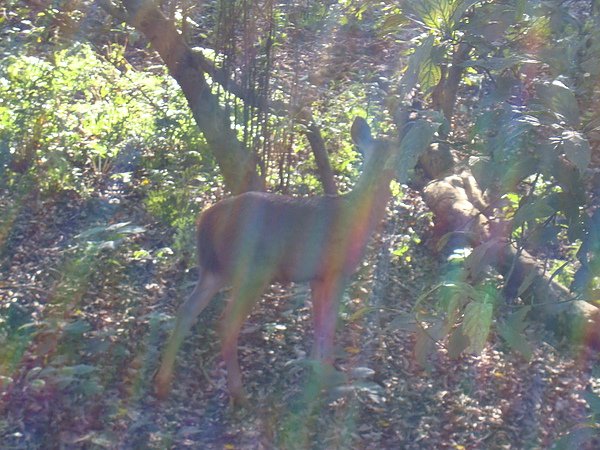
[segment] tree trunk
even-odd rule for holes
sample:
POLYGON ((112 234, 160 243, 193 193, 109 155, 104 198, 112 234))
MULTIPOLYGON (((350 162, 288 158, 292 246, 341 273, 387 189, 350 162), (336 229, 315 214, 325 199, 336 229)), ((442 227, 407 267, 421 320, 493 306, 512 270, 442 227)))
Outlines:
POLYGON ((254 155, 246 149, 238 139, 235 131, 231 129, 229 116, 219 103, 217 97, 211 92, 203 71, 197 63, 193 53, 184 41, 172 22, 165 17, 151 0, 122 0, 127 11, 130 24, 143 33, 164 61, 170 73, 180 86, 192 111, 195 120, 210 146, 221 169, 225 183, 229 190, 235 194, 250 190, 261 190, 263 186, 256 169, 256 160, 254 155))
POLYGON ((435 215, 435 225, 434 229, 436 237, 449 236, 448 242, 451 247, 463 246, 467 244, 475 246, 486 242, 486 257, 482 259, 505 278, 505 294, 509 297, 531 298, 535 306, 530 314, 531 319, 542 321, 547 329, 560 339, 566 339, 575 344, 583 343, 594 349, 600 349, 600 309, 584 301, 569 301, 570 294, 567 288, 548 278, 543 269, 535 259, 525 251, 519 251, 506 239, 498 238, 504 234, 501 225, 490 220, 483 214, 485 203, 473 177, 466 171, 460 175, 454 175, 429 183, 424 190, 424 200, 435 215))

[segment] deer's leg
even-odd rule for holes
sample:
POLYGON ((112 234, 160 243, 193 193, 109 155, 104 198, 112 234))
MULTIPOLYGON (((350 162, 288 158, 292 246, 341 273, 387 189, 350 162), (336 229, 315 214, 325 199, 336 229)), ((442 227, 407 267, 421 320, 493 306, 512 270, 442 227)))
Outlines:
POLYGON ((165 347, 162 357, 161 365, 154 379, 156 397, 163 398, 169 394, 175 359, 179 348, 184 338, 190 330, 199 315, 206 307, 214 296, 224 285, 222 278, 215 274, 206 273, 202 274, 193 291, 184 303, 179 307, 175 327, 165 347))
POLYGON ((313 307, 314 337, 313 358, 327 365, 333 365, 333 358, 334 339, 339 303, 342 297, 346 281, 345 277, 332 275, 319 280, 315 280, 311 282, 312 299, 313 307))
POLYGON ((224 312, 220 329, 222 344, 222 356, 225 362, 227 371, 227 383, 230 395, 233 403, 242 404, 246 403, 246 395, 243 389, 241 371, 238 359, 238 339, 242 326, 250 314, 252 308, 258 300, 268 284, 268 278, 260 275, 258 270, 253 274, 249 274, 236 281, 233 286, 232 297, 224 312))

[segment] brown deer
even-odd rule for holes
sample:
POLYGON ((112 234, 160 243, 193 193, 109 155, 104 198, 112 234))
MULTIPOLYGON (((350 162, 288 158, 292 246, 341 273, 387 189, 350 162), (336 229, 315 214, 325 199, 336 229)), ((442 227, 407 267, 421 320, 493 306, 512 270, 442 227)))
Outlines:
POLYGON ((223 314, 220 330, 222 342, 222 355, 226 364, 228 389, 234 402, 244 402, 246 398, 243 388, 237 348, 239 333, 252 308, 268 285, 273 281, 288 282, 310 282, 314 325, 314 339, 313 358, 329 366, 333 363, 333 344, 339 303, 349 277, 358 266, 370 235, 383 217, 390 194, 390 183, 395 172, 388 162, 396 146, 391 143, 373 139, 369 127, 364 119, 357 117, 352 125, 351 136, 364 157, 363 170, 353 190, 341 196, 292 197, 261 192, 249 192, 219 201, 200 215, 197 225, 199 279, 191 295, 179 308, 175 328, 164 350, 161 365, 155 377, 155 391, 159 398, 165 397, 169 391, 176 354, 184 338, 200 314, 219 290, 226 286, 232 286, 232 296, 223 314))

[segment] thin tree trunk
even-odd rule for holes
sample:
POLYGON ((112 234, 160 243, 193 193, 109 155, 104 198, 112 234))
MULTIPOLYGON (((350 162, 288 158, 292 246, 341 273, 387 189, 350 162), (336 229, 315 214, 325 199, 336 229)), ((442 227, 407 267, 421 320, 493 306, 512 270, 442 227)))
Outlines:
POLYGON ((210 146, 221 169, 225 183, 229 190, 235 194, 250 190, 261 190, 263 186, 257 172, 255 156, 244 147, 237 137, 235 131, 231 128, 229 116, 219 103, 217 97, 211 92, 202 69, 197 63, 193 53, 183 40, 173 23, 165 17, 151 0, 123 0, 130 24, 143 33, 164 61, 170 73, 180 86, 192 111, 195 120, 210 146))
POLYGON ((306 136, 312 148, 319 175, 322 181, 325 193, 329 195, 333 195, 337 194, 337 187, 324 142, 319 129, 314 122, 311 121, 307 126, 306 136))

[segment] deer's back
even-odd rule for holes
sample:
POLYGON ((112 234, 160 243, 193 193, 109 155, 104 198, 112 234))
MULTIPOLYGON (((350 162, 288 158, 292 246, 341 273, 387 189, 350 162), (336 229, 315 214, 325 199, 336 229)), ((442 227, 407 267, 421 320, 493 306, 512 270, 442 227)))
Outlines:
POLYGON ((306 281, 320 277, 331 265, 343 260, 347 270, 352 271, 357 263, 362 249, 356 250, 349 249, 347 228, 351 226, 345 219, 350 212, 345 198, 339 196, 307 197, 299 198, 259 192, 249 192, 220 201, 202 213, 198 223, 198 247, 200 263, 203 269, 232 276, 236 270, 268 270, 271 280, 282 281, 306 281))

